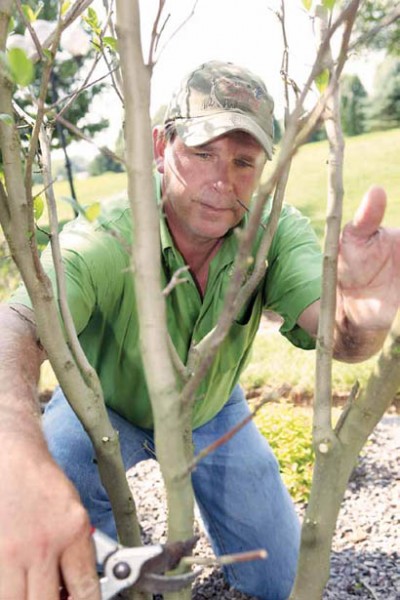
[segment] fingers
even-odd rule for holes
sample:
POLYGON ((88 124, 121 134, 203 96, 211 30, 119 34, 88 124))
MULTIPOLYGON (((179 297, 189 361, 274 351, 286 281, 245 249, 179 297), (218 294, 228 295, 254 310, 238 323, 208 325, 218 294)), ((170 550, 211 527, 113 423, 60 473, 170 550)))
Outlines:
POLYGON ((0 575, 0 600, 21 600, 22 598, 26 598, 26 580, 24 570, 21 568, 10 568, 5 571, 1 568, 0 575))
POLYGON ((57 560, 45 561, 30 570, 28 576, 28 591, 27 600, 58 600, 60 584, 57 560))
POLYGON ((383 219, 386 207, 386 194, 383 188, 377 186, 373 186, 368 190, 356 212, 352 222, 352 233, 367 238, 373 235, 380 226, 383 219))
POLYGON ((92 537, 90 532, 86 535, 82 535, 80 539, 72 546, 65 551, 61 560, 61 568, 64 582, 70 596, 75 600, 100 600, 100 592, 99 579, 96 570, 95 552, 92 537))

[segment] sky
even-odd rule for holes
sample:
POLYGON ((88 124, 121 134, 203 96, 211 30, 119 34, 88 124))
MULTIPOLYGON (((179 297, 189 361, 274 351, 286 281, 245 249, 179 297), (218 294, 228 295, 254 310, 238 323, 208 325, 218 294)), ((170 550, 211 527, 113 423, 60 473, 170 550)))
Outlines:
MULTIPOLYGON (((233 62, 248 68, 262 77, 275 101, 275 114, 280 119, 283 113, 283 87, 280 75, 283 47, 281 26, 274 11, 280 6, 280 0, 198 0, 196 5, 195 0, 166 0, 163 15, 170 15, 161 39, 159 56, 153 72, 151 112, 153 116, 161 104, 167 104, 172 92, 185 74, 206 60, 216 59, 233 62), (194 15, 181 27, 191 13, 195 4, 194 15)), ((311 19, 300 0, 286 0, 286 25, 289 48, 289 75, 300 87, 307 77, 315 55, 315 38, 311 19)), ((152 27, 160 0, 140 0, 143 54, 147 58, 152 27)), ((358 56, 350 61, 346 71, 358 73, 368 91, 371 87, 378 58, 358 56)), ((113 112, 107 115, 111 120, 111 129, 98 137, 98 142, 112 144, 116 137, 122 114, 117 101, 112 100, 113 112)), ((95 6, 101 7, 101 0, 96 0, 95 6)), ((97 109, 104 107, 103 98, 97 109)))

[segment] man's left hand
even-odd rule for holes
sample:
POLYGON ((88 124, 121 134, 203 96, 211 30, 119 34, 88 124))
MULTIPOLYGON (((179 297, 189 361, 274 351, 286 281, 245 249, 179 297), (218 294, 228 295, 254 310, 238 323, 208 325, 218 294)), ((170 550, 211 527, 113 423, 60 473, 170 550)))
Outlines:
POLYGON ((386 194, 382 187, 374 186, 365 195, 352 221, 345 226, 341 235, 338 265, 338 288, 341 307, 350 322, 361 329, 368 330, 380 330, 389 329, 400 304, 400 229, 381 227, 386 207, 386 194))

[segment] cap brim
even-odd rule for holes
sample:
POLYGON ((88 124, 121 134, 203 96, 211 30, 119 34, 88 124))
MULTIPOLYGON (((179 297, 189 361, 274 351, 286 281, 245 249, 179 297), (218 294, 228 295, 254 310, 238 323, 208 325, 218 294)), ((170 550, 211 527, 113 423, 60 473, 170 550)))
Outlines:
POLYGON ((242 130, 248 133, 256 139, 264 149, 267 155, 268 159, 272 160, 273 148, 273 144, 272 137, 268 136, 255 121, 248 116, 237 112, 228 111, 211 114, 205 116, 183 119, 176 118, 174 121, 176 128, 178 134, 187 146, 199 146, 232 131, 242 130))

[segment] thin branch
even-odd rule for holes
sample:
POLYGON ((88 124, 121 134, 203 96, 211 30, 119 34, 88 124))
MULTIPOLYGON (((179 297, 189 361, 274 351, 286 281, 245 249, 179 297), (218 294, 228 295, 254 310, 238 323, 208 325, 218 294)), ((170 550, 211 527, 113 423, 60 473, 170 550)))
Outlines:
POLYGON ((41 60, 45 60, 45 55, 44 55, 42 46, 36 33, 32 26, 30 21, 26 17, 24 12, 22 9, 21 0, 16 0, 17 9, 21 17, 24 24, 28 30, 30 34, 36 49, 38 55, 41 60))
POLYGON ((266 559, 268 556, 267 550, 263 549, 249 551, 220 556, 218 557, 211 557, 189 556, 185 557, 181 560, 180 565, 191 566, 195 565, 206 566, 212 566, 217 565, 221 566, 245 562, 262 559, 266 559))
POLYGON ((367 32, 361 35, 353 42, 349 46, 349 51, 353 51, 359 46, 364 44, 374 37, 383 29, 387 27, 400 18, 400 6, 397 6, 393 11, 381 19, 379 23, 367 32))
MULTIPOLYGON (((116 39, 117 37, 114 24, 112 17, 111 19, 114 9, 115 0, 111 0, 110 5, 108 4, 108 0, 103 0, 103 5, 106 11, 106 13, 110 15, 110 19, 108 21, 108 26, 110 30, 111 36, 116 39)), ((121 72, 120 66, 118 65, 115 70, 116 84, 122 95, 122 91, 123 87, 121 72)))
POLYGON ((55 120, 59 121, 68 129, 81 139, 93 145, 103 154, 124 165, 127 165, 124 159, 106 147, 102 147, 95 143, 93 139, 86 135, 75 126, 63 117, 58 115, 55 118, 55 120))
POLYGON ((155 65, 154 53, 161 35, 170 17, 170 14, 168 14, 163 24, 160 32, 158 34, 158 27, 161 17, 162 12, 165 5, 165 0, 159 0, 158 11, 155 19, 153 23, 150 45, 148 59, 148 64, 151 68, 155 65))
POLYGON ((105 49, 101 38, 101 54, 106 64, 109 74, 111 78, 112 85, 122 105, 124 105, 124 100, 123 95, 121 89, 122 89, 114 75, 115 72, 118 72, 118 67, 114 69, 112 68, 110 63, 105 49))
MULTIPOLYGON (((46 109, 47 111, 56 108, 58 105, 71 98, 75 99, 80 93, 102 81, 112 74, 108 72, 103 75, 92 81, 80 86, 72 92, 58 99, 53 103, 47 106, 46 109)), ((65 106, 60 112, 61 116, 66 109, 65 106)), ((113 70, 114 72, 119 68, 114 66, 113 70)), ((68 108, 71 103, 72 102, 68 102, 68 108)))
POLYGON ((241 429, 251 421, 258 412, 267 402, 276 401, 281 397, 287 386, 283 386, 276 390, 272 391, 262 397, 260 401, 256 404, 251 412, 241 421, 226 433, 201 451, 196 455, 188 466, 187 471, 184 473, 178 476, 179 477, 185 476, 196 468, 200 461, 233 438, 241 429))
MULTIPOLYGON (((328 57, 332 64, 330 69, 331 83, 334 88, 328 100, 328 114, 325 120, 325 126, 329 143, 329 163, 327 225, 325 243, 320 315, 317 341, 315 406, 314 413, 314 433, 315 439, 328 439, 332 434, 331 408, 332 386, 332 353, 334 341, 334 331, 336 307, 337 263, 344 191, 343 186, 343 166, 344 140, 340 120, 340 103, 338 87, 338 76, 343 68, 352 27, 357 13, 358 3, 354 2, 345 22, 345 28, 343 33, 338 63, 335 70, 330 51, 328 57)), ((317 8, 322 37, 326 37, 324 29, 326 10, 322 6, 317 8)))
MULTIPOLYGON (((62 116, 66 112, 70 106, 83 91, 92 86, 97 82, 89 82, 90 78, 98 64, 101 56, 97 54, 87 75, 82 85, 70 94, 69 95, 57 100, 57 102, 53 103, 50 108, 53 108, 60 103, 62 103, 65 99, 69 99, 67 103, 63 107, 58 114, 58 117, 62 116)), ((106 75, 105 75, 98 79, 101 80, 108 76, 108 72, 106 75)))
POLYGON ((373 589, 368 583, 367 581, 362 578, 361 580, 360 578, 360 583, 365 587, 370 594, 374 600, 380 600, 379 596, 377 595, 373 589))
MULTIPOLYGON (((61 32, 72 24, 88 7, 92 4, 93 0, 78 0, 73 3, 71 7, 63 17, 60 16, 59 22, 54 29, 42 43, 41 46, 42 49, 47 49, 53 44, 56 39, 59 39, 58 31, 60 28, 61 32)), ((37 51, 29 57, 33 62, 37 62, 40 57, 39 53, 37 51)))
POLYGON ((45 100, 48 92, 48 88, 56 50, 58 46, 61 33, 61 28, 57 27, 55 32, 53 44, 51 51, 52 59, 46 61, 42 77, 37 105, 37 113, 33 128, 28 150, 28 154, 26 162, 25 179, 25 186, 28 202, 29 205, 32 201, 32 169, 34 160, 37 150, 40 131, 45 114, 45 100))
MULTIPOLYGON (((162 47, 158 55, 158 60, 167 46, 171 41, 193 16, 199 0, 195 0, 190 14, 184 20, 176 29, 166 41, 162 47)), ((166 22, 165 22, 163 26, 163 30, 164 29, 166 22)), ((167 19, 169 18, 168 16, 167 19)), ((160 34, 161 36, 161 31, 160 34)))
POLYGON ((122 105, 124 105, 124 100, 122 92, 122 80, 120 76, 118 78, 119 68, 113 69, 112 68, 108 58, 106 50, 103 43, 103 38, 108 28, 108 27, 112 27, 112 18, 113 1, 110 6, 107 10, 107 13, 104 25, 102 29, 99 37, 101 54, 106 64, 110 74, 111 78, 112 86, 121 102, 122 105), (114 77, 114 72, 117 72, 117 77, 114 77))
POLYGON ((180 380, 183 381, 187 380, 188 375, 187 370, 180 357, 169 334, 168 339, 168 344, 169 352, 173 366, 180 380))
POLYGON ((5 189, 0 178, 0 221, 2 224, 7 238, 7 233, 10 223, 10 219, 11 217, 9 208, 8 197, 5 189))
POLYGON ((175 271, 171 279, 167 285, 162 291, 162 293, 165 297, 169 295, 178 284, 187 283, 187 279, 181 277, 182 274, 188 272, 190 268, 187 264, 186 266, 181 267, 175 271))
POLYGON ((91 386, 97 379, 93 368, 88 361, 79 342, 75 327, 67 301, 67 293, 64 267, 62 259, 59 240, 57 210, 53 187, 51 181, 51 139, 42 124, 40 131, 41 157, 43 178, 46 189, 45 193, 46 197, 49 216, 50 232, 50 240, 56 276, 59 304, 61 313, 69 346, 79 369, 87 385, 91 386))

